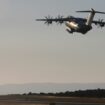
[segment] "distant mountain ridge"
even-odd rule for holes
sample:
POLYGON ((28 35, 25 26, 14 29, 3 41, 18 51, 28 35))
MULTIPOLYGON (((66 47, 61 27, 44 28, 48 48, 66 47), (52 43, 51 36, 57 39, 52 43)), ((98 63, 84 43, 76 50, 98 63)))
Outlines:
POLYGON ((55 92, 53 93, 58 92, 72 91, 79 90, 94 89, 99 89, 97 88, 104 89, 105 89, 105 83, 28 83, 26 84, 14 84, 4 85, 0 85, 0 95, 7 94, 20 94, 32 92, 35 93, 45 92, 46 93, 51 92, 55 92))

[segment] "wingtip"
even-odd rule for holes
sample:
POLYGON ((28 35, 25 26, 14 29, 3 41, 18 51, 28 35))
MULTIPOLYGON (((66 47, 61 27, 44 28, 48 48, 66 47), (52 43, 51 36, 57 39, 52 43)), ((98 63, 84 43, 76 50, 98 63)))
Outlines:
POLYGON ((39 19, 34 19, 37 21, 39 21, 39 19))

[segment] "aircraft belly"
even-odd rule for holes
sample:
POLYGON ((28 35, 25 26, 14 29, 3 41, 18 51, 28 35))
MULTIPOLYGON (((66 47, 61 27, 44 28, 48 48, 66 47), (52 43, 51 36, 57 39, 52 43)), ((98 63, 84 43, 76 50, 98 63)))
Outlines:
POLYGON ((67 22, 66 25, 68 27, 71 29, 78 30, 79 29, 78 24, 76 24, 71 22, 67 22))

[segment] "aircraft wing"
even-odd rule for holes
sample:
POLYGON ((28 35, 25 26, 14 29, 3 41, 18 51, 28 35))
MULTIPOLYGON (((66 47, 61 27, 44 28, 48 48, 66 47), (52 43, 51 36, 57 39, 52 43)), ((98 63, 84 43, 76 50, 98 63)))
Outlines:
POLYGON ((64 22, 68 21, 71 22, 69 21, 82 22, 86 22, 86 19, 84 18, 79 18, 71 16, 65 17, 65 18, 62 16, 58 16, 57 18, 53 18, 49 16, 47 17, 44 18, 46 19, 36 19, 36 21, 44 21, 45 23, 45 24, 49 25, 53 23, 54 22, 59 24, 63 24, 64 22))
POLYGON ((58 16, 57 18, 53 18, 49 16, 47 17, 44 18, 46 19, 36 19, 36 21, 45 21, 45 24, 49 24, 48 25, 53 23, 54 22, 60 24, 61 24, 67 21, 75 21, 79 19, 84 20, 81 18, 76 18, 72 16, 65 17, 65 18, 62 16, 58 16))
POLYGON ((103 22, 103 18, 101 21, 99 18, 99 21, 92 21, 92 23, 101 27, 104 27, 105 26, 105 22, 103 22))

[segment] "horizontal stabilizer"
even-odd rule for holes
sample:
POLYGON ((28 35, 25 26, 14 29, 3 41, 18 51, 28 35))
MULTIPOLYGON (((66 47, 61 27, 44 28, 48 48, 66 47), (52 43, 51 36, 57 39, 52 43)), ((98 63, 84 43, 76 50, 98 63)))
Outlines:
POLYGON ((105 12, 103 12, 95 11, 95 13, 105 14, 105 12))
POLYGON ((76 12, 87 13, 92 13, 90 12, 96 13, 105 14, 105 12, 95 11, 95 10, 91 8, 91 10, 80 11, 76 11, 76 12))
POLYGON ((77 12, 88 13, 93 11, 75 11, 77 12))

